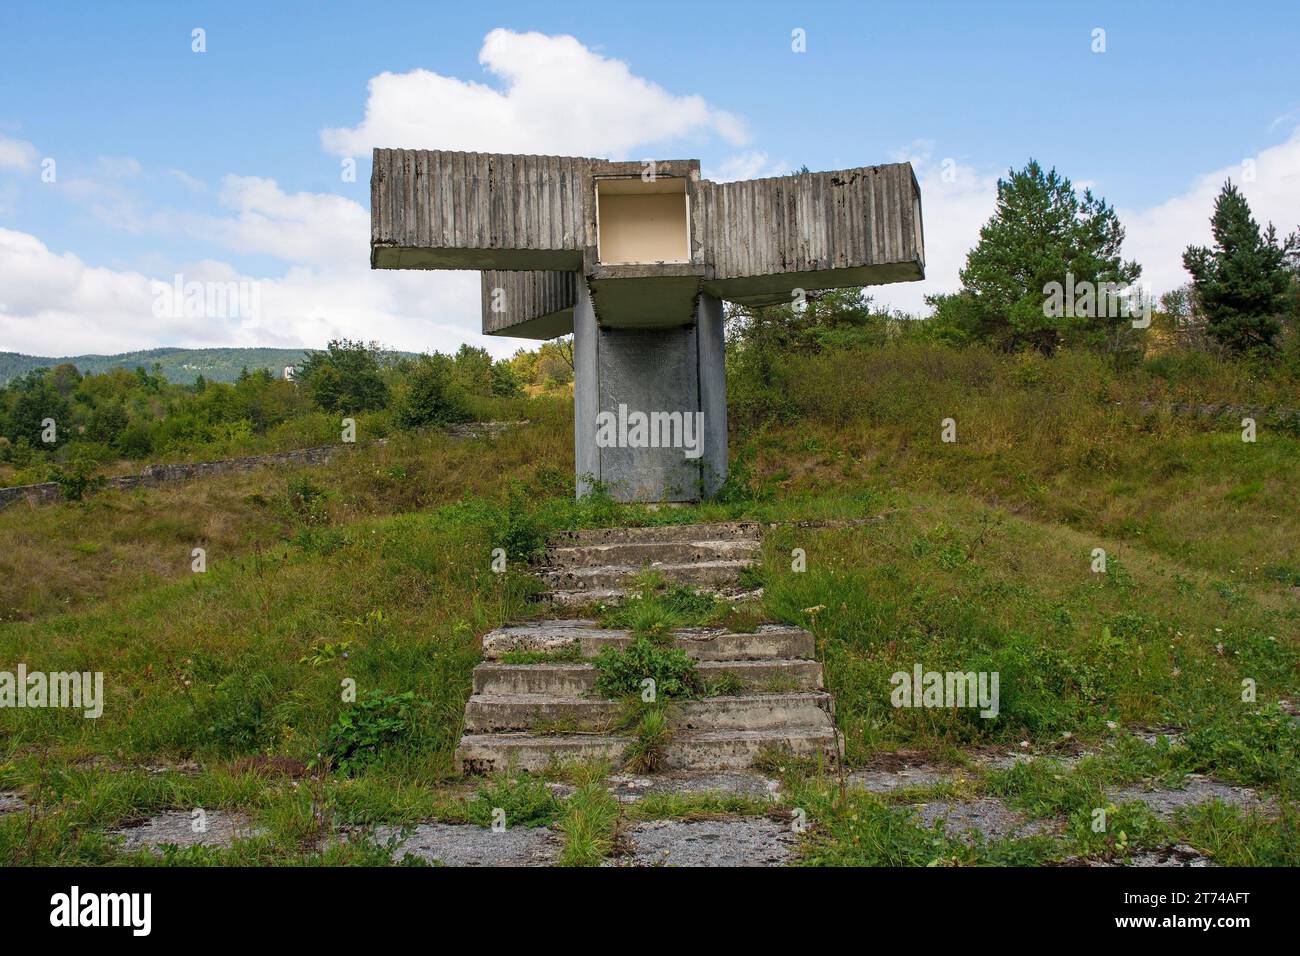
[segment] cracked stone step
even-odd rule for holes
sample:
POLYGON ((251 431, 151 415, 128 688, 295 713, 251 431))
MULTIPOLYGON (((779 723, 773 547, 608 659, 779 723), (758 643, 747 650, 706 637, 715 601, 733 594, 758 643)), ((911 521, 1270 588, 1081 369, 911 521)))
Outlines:
MULTIPOLYGON (((597 673, 593 665, 576 663, 510 664, 489 662, 478 665, 473 671, 473 694, 483 696, 520 695, 543 695, 555 697, 585 697, 594 691, 597 673)), ((742 682, 744 691, 750 693, 782 693, 823 690, 820 662, 803 659, 778 659, 741 661, 701 661, 696 668, 699 676, 707 682, 728 674, 742 682)))
POLYGON ((645 567, 634 565, 613 565, 573 568, 551 568, 542 570, 539 575, 552 591, 590 591, 622 589, 631 584, 634 578, 648 569, 660 574, 667 582, 674 584, 719 587, 738 583, 742 572, 753 565, 752 560, 712 560, 695 562, 651 564, 645 567))
MULTIPOLYGON (((627 599, 627 592, 622 588, 601 588, 593 590, 585 589, 563 589, 551 590, 538 595, 537 599, 549 602, 558 607, 583 607, 595 604, 617 606, 627 599)), ((763 592, 763 588, 745 588, 734 584, 722 587, 696 586, 691 589, 697 594, 707 594, 732 603, 738 603, 760 599, 763 592)))
MULTIPOLYGON (((817 728, 791 728, 769 731, 714 731, 685 733, 674 736, 665 749, 663 770, 739 770, 749 768, 758 756, 769 751, 782 751, 803 757, 822 757, 832 764, 841 752, 840 742, 830 725, 817 728)), ((577 734, 546 736, 519 734, 467 734, 461 740, 456 754, 457 766, 464 773, 490 773, 507 769, 538 771, 557 763, 600 760, 619 766, 631 738, 611 735, 577 734)))
POLYGON ((684 525, 670 525, 647 527, 587 529, 557 533, 552 539, 558 546, 568 546, 615 543, 676 542, 735 540, 747 539, 758 541, 761 529, 757 522, 725 522, 719 523, 684 525))
POLYGON ((546 565, 553 568, 572 568, 627 565, 638 566, 692 563, 723 560, 756 560, 761 554, 761 545, 757 539, 730 541, 613 542, 604 544, 554 547, 548 549, 546 565))
MULTIPOLYGON (((465 714, 465 734, 485 734, 528 730, 540 733, 607 733, 615 727, 626 712, 622 701, 538 695, 474 695, 467 702, 465 714)), ((687 730, 772 730, 784 727, 817 727, 826 725, 830 718, 832 697, 823 692, 716 697, 685 701, 672 709, 673 726, 687 730)))
MULTIPOLYGON (((812 658, 816 652, 813 634, 801 628, 778 625, 761 625, 752 633, 729 632, 709 629, 687 629, 674 632, 673 644, 695 660, 750 660, 784 658, 812 658)), ((583 657, 593 657, 606 647, 618 649, 627 646, 634 639, 629 631, 599 628, 593 620, 541 622, 504 627, 491 632, 483 637, 483 654, 489 660, 498 660, 509 652, 529 652, 552 653, 566 651, 577 645, 583 657)))

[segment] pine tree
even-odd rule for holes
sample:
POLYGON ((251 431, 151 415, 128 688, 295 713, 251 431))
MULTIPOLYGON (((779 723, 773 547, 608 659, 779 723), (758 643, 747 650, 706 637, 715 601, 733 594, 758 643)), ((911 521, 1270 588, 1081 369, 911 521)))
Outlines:
POLYGON ((936 327, 946 327, 957 333, 954 337, 987 341, 1007 349, 1030 345, 1050 355, 1064 337, 1094 344, 1119 337, 1118 326, 1128 327, 1131 317, 1118 315, 1114 301, 1098 300, 1080 313, 1071 306, 1063 315, 1044 307, 1048 285, 1066 283, 1068 274, 1076 285, 1127 287, 1140 275, 1140 265, 1121 259, 1124 231, 1112 207, 1086 189, 1079 197, 1069 179, 1032 161, 999 182, 995 215, 981 228, 979 240, 961 272, 962 289, 958 294, 934 297, 936 327))
POLYGON ((1217 198, 1212 219, 1213 249, 1189 245, 1183 255, 1184 266, 1192 276, 1196 300, 1207 321, 1210 336, 1233 352, 1272 351, 1282 330, 1281 315, 1287 311, 1292 279, 1288 265, 1300 248, 1300 238, 1294 233, 1279 243, 1272 223, 1263 232, 1252 216, 1246 199, 1229 180, 1217 198))

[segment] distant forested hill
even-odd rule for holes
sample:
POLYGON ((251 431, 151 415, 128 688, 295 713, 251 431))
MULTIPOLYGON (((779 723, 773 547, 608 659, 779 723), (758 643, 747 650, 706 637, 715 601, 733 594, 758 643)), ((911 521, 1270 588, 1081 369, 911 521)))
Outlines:
POLYGON ((62 363, 72 363, 83 373, 98 373, 117 367, 132 370, 138 366, 149 368, 159 364, 165 377, 173 383, 190 384, 200 375, 211 381, 234 382, 243 367, 252 370, 266 368, 279 375, 285 366, 299 364, 306 350, 269 348, 157 348, 113 355, 88 355, 57 357, 40 357, 0 351, 0 386, 34 368, 55 366, 62 363))

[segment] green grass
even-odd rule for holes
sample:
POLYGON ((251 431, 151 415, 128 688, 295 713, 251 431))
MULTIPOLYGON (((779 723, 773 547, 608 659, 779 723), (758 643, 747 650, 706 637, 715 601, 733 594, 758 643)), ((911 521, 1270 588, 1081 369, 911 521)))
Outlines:
MULTIPOLYGON (((780 809, 803 806, 813 823, 799 855, 803 863, 907 865, 1041 862, 1073 854, 1114 855, 1169 841, 1189 842, 1223 862, 1294 863, 1300 730, 1279 702, 1300 699, 1300 513, 1294 498, 1300 438, 1265 426, 1252 446, 1231 425, 1142 410, 1142 402, 1251 400, 1300 407, 1300 394, 1220 368, 1205 383, 1109 370, 1085 355, 1044 360, 909 346, 791 360, 783 413, 762 418, 738 403, 735 477, 724 500, 666 510, 571 498, 572 416, 548 401, 520 412, 534 423, 488 440, 402 434, 319 467, 260 471, 34 509, 19 505, 0 513, 0 669, 103 671, 107 701, 98 721, 55 710, 0 710, 0 789, 17 791, 36 809, 0 816, 0 864, 123 863, 105 832, 165 809, 217 808, 248 813, 266 833, 231 850, 173 853, 164 863, 362 863, 381 852, 363 842, 319 850, 311 840, 327 827, 482 821, 484 808, 563 831, 567 864, 594 864, 613 852, 622 819, 758 812, 742 799, 655 797, 622 811, 589 774, 574 798, 556 803, 525 775, 468 788, 453 776, 452 757, 484 632, 538 614, 527 564, 552 530, 744 519, 788 523, 765 531, 761 606, 740 608, 644 578, 639 597, 599 615, 658 648, 673 628, 708 625, 746 631, 770 619, 813 631, 853 766, 890 750, 958 764, 973 747, 1098 748, 1128 725, 1171 725, 1186 731, 1177 749, 1121 744, 1077 765, 971 774, 968 792, 997 794, 1026 814, 1065 820, 1063 837, 969 848, 916 825, 898 796, 840 795, 836 780, 779 754, 764 764, 795 787, 780 809), (1133 807, 1115 809, 1124 844, 1087 826, 1107 787, 1135 781, 1174 782, 1196 772, 1255 787, 1279 808, 1271 815, 1208 807, 1162 824, 1133 807), (927 670, 997 671, 1001 678, 1000 714, 890 706, 890 675, 920 662, 927 670), (349 721, 374 729, 343 692, 355 680, 356 701, 406 699, 401 726, 378 734, 354 768, 325 767, 319 758, 349 721), (959 443, 939 443, 939 420, 957 418, 959 443), (207 573, 190 572, 191 548, 207 549, 207 573), (507 573, 492 572, 492 548, 508 549, 507 573), (1091 571, 1095 548, 1106 550, 1106 573, 1091 571), (793 549, 806 552, 807 570, 792 570, 793 549)), ((644 735, 649 759, 663 742, 651 726, 644 735)))

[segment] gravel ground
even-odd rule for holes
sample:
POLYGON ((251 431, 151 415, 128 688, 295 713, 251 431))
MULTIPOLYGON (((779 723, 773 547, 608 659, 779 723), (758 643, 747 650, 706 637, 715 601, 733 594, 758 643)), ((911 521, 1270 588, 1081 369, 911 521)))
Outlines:
POLYGON ((624 834, 628 853, 611 861, 616 865, 649 866, 665 865, 672 866, 763 867, 787 865, 798 842, 790 824, 763 818, 737 819, 687 822, 666 820, 653 821, 637 824, 624 834))

